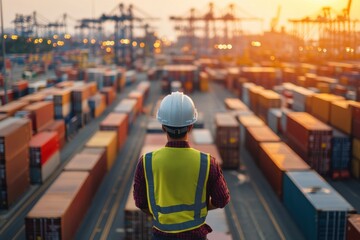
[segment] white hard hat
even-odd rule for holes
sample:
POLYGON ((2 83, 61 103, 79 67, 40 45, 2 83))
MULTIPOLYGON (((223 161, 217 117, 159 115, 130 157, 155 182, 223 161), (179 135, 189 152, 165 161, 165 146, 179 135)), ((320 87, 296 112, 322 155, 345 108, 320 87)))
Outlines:
POLYGON ((191 125, 196 122, 197 118, 197 111, 191 98, 181 92, 172 92, 171 94, 166 96, 161 102, 157 114, 157 118, 159 122, 163 125, 174 127, 182 127, 191 125))

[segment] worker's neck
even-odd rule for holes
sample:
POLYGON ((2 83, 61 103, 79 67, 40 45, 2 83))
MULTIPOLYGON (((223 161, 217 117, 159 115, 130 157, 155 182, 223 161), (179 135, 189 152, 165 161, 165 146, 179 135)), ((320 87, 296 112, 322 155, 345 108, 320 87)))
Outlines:
POLYGON ((187 134, 182 138, 176 138, 178 139, 171 138, 168 134, 167 137, 168 142, 177 141, 188 141, 188 135, 187 134))

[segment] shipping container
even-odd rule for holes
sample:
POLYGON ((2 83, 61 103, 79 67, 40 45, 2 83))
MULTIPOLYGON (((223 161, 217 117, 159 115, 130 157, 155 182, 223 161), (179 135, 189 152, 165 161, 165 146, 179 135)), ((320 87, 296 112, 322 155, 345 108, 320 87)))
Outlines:
POLYGON ((236 98, 226 98, 225 100, 224 98, 225 107, 229 110, 246 110, 244 111, 248 110, 248 108, 240 99, 236 98))
POLYGON ((259 126, 257 127, 250 127, 246 128, 245 143, 246 148, 253 157, 253 159, 257 165, 259 165, 260 151, 261 150, 260 145, 261 143, 272 142, 279 142, 282 140, 267 126, 259 126))
POLYGON ((331 171, 331 177, 335 179, 348 178, 350 177, 350 168, 352 156, 351 152, 352 146, 352 144, 350 136, 343 133, 337 130, 333 129, 333 133, 331 141, 331 161, 330 165, 331 171))
POLYGON ((31 122, 27 119, 21 119, 10 117, 0 122, 0 162, 3 162, 14 157, 25 145, 27 148, 32 135, 31 122))
POLYGON ((57 132, 53 131, 49 131, 45 132, 41 132, 37 134, 32 137, 29 143, 29 149, 30 167, 34 167, 38 168, 45 164, 48 159, 57 151, 59 150, 59 145, 57 132))
POLYGON ((235 117, 227 113, 216 113, 215 118, 215 125, 216 129, 215 138, 216 145, 220 148, 239 148, 240 140, 240 129, 239 124, 235 118, 235 117))
POLYGON ((60 150, 64 147, 66 139, 65 122, 64 120, 54 120, 52 123, 48 124, 44 130, 45 131, 53 131, 57 132, 58 139, 59 145, 60 150))
POLYGON ((140 239, 145 240, 152 240, 152 217, 143 212, 135 206, 135 202, 133 196, 132 191, 130 191, 127 198, 126 204, 124 210, 124 224, 125 236, 125 240, 136 240, 140 239))
POLYGON ((162 133, 164 132, 162 128, 162 124, 156 119, 152 118, 150 118, 147 123, 146 132, 149 133, 162 133))
POLYGON ((303 112, 293 112, 287 114, 287 129, 286 133, 287 141, 290 147, 298 154, 314 169, 318 172, 323 175, 328 175, 330 168, 330 156, 332 132, 333 130, 331 127, 320 121, 311 115, 307 113, 303 112))
POLYGON ((124 113, 113 113, 115 112, 108 114, 106 118, 100 123, 100 130, 107 131, 115 131, 117 135, 117 149, 119 150, 122 148, 126 141, 128 133, 128 115, 124 113))
POLYGON ((107 169, 110 170, 115 161, 117 154, 117 136, 116 132, 110 131, 97 131, 87 142, 85 145, 87 147, 101 148, 105 148, 106 149, 107 161, 107 169))
POLYGON ((52 122, 54 119, 54 106, 53 102, 45 101, 41 101, 43 102, 37 102, 29 105, 22 109, 30 112, 30 118, 32 122, 32 126, 34 133, 36 133, 44 130, 48 124, 52 122))
POLYGON ((198 145, 201 144, 213 144, 214 142, 213 137, 209 129, 192 129, 190 133, 189 140, 194 143, 198 145))
POLYGON ((26 101, 15 101, 8 103, 2 106, 0 106, 0 113, 2 114, 6 114, 8 116, 12 116, 18 111, 22 109, 28 105, 28 102, 26 101))
POLYGON ((60 157, 60 151, 58 150, 52 154, 45 163, 40 166, 30 166, 30 183, 33 184, 40 184, 44 183, 47 178, 57 169, 59 165, 61 160, 60 157))
POLYGON ((41 239, 73 239, 74 236, 80 224, 90 205, 92 198, 92 188, 89 181, 89 172, 78 172, 66 171, 61 173, 57 179, 52 184, 45 193, 30 210, 25 219, 25 231, 26 239, 32 240, 41 239))
POLYGON ((358 102, 354 103, 353 101, 350 105, 350 106, 352 113, 352 133, 351 131, 352 136, 356 137, 356 138, 360 139, 360 103, 358 102))
POLYGON ((320 176, 315 171, 297 172, 293 171, 285 173, 283 183, 283 199, 284 205, 292 218, 304 235, 306 239, 344 239, 346 235, 346 222, 349 213, 354 212, 354 208, 333 188, 320 176))
POLYGON ((244 116, 238 116, 238 118, 237 118, 240 124, 240 143, 243 144, 245 143, 245 136, 246 128, 251 127, 264 126, 266 125, 263 120, 261 120, 258 116, 254 115, 246 115, 244 116))
POLYGON ((264 142, 260 144, 259 166, 262 171, 278 197, 282 200, 283 182, 284 173, 291 171, 303 171, 310 170, 310 166, 303 161, 288 145, 282 142, 264 142))
POLYGON ((136 111, 136 107, 137 101, 138 100, 134 99, 124 98, 126 99, 122 99, 118 105, 113 109, 113 112, 120 113, 124 113, 128 115, 128 126, 131 127, 132 123, 135 121, 137 112, 136 111))
POLYGON ((29 188, 29 170, 27 166, 25 169, 16 171, 20 174, 11 181, 7 182, 7 184, 6 188, 4 188, 0 189, 0 209, 5 209, 9 210, 21 197, 29 188))
POLYGON ((107 167, 106 156, 104 151, 94 152, 91 153, 86 150, 78 153, 71 158, 64 168, 64 171, 82 171, 89 172, 89 180, 92 191, 92 196, 94 196, 102 181, 105 176, 107 171, 107 167))
POLYGON ((344 100, 344 98, 340 96, 337 96, 332 94, 328 94, 324 93, 325 94, 314 94, 312 97, 311 112, 309 112, 317 118, 326 123, 330 123, 330 117, 331 103, 335 101, 342 100, 344 100))
POLYGON ((352 214, 348 217, 347 222, 347 227, 346 236, 346 240, 356 240, 360 239, 360 214, 352 214))

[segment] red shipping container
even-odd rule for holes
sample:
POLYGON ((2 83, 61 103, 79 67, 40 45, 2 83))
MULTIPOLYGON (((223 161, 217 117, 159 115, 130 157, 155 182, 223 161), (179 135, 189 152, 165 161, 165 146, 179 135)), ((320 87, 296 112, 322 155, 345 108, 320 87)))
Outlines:
POLYGON ((29 147, 30 149, 29 153, 30 159, 30 166, 33 167, 38 167, 43 165, 55 152, 59 150, 59 147, 58 136, 57 132, 51 131, 53 132, 41 132, 33 136, 29 143, 29 147))
POLYGON ((57 132, 58 135, 59 147, 61 150, 65 144, 66 138, 65 126, 65 122, 62 118, 61 120, 55 120, 47 126, 45 130, 43 131, 53 131, 57 132))

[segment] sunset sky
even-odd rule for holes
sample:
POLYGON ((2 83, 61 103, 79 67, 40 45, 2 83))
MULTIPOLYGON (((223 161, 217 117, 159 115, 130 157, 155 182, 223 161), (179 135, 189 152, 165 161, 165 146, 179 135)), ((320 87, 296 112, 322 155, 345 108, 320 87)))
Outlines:
MULTIPOLYGON (((141 17, 150 17, 159 18, 159 20, 149 21, 151 25, 156 27, 156 30, 159 36, 166 36, 174 40, 176 35, 174 29, 174 24, 169 19, 169 15, 180 16, 188 16, 190 8, 195 8, 198 14, 206 14, 210 0, 184 0, 180 1, 170 0, 128 0, 124 1, 108 0, 3 0, 4 22, 5 28, 14 28, 13 22, 16 13, 27 15, 32 14, 35 10, 42 17, 51 22, 58 21, 65 12, 69 15, 68 25, 68 29, 71 33, 75 32, 74 28, 77 19, 86 18, 98 17, 102 14, 108 14, 120 3, 124 3, 126 7, 131 3, 136 7, 135 14, 141 17)), ((243 21, 241 25, 244 32, 258 32, 262 30, 266 31, 270 29, 270 22, 277 12, 278 6, 282 6, 278 26, 285 26, 288 31, 291 27, 288 23, 288 19, 300 19, 307 16, 314 17, 321 13, 322 7, 328 6, 333 9, 332 14, 335 16, 342 13, 342 9, 346 8, 349 0, 253 0, 249 1, 241 0, 236 1, 232 0, 213 0, 215 7, 215 13, 224 12, 227 6, 232 3, 236 6, 238 17, 255 17, 263 19, 263 23, 251 21, 243 21)), ((352 3, 350 15, 352 19, 360 19, 360 0, 352 0, 352 3)), ((112 27, 108 26, 109 30, 112 27)))

